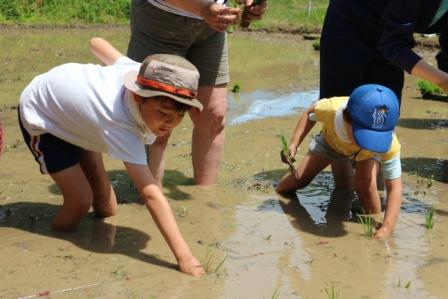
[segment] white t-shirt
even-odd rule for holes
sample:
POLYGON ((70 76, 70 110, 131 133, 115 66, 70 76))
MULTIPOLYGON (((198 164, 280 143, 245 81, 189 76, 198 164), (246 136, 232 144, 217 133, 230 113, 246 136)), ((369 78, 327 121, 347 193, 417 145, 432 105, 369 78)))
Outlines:
POLYGON ((123 56, 110 66, 70 63, 58 66, 45 73, 35 77, 22 93, 20 97, 20 110, 22 122, 25 128, 31 136, 49 133, 61 139, 87 150, 106 153, 115 158, 126 162, 143 165, 147 164, 144 143, 151 144, 157 137, 147 129, 140 115, 133 105, 137 105, 131 99, 122 82, 124 74, 132 70, 138 70, 141 64, 123 56))
MULTIPOLYGON (((169 4, 164 0, 149 0, 147 1, 156 7, 163 10, 174 14, 198 19, 202 19, 202 18, 194 14, 193 14, 169 4)), ((214 0, 214 2, 221 4, 225 4, 228 0, 214 0)))

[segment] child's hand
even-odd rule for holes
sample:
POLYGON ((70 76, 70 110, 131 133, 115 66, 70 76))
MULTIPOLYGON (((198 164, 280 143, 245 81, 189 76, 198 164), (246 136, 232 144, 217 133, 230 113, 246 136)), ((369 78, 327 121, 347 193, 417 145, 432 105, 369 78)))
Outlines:
POLYGON ((191 257, 180 259, 178 261, 180 271, 186 274, 192 275, 195 276, 201 276, 205 275, 205 271, 201 264, 194 256, 189 256, 191 257))
POLYGON ((384 240, 390 237, 392 233, 392 231, 388 226, 383 224, 376 232, 374 236, 374 239, 380 240, 384 240))
POLYGON ((290 144, 289 149, 289 154, 292 160, 296 160, 294 158, 297 152, 298 147, 296 145, 292 144, 290 144))

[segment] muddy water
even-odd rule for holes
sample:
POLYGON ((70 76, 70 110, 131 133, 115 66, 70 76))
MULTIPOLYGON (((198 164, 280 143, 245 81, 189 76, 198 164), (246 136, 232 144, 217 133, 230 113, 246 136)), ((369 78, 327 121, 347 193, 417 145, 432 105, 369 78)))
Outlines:
MULTIPOLYGON (((403 144, 404 196, 400 219, 393 237, 385 243, 365 238, 354 213, 360 206, 350 193, 334 192, 330 173, 326 172, 316 178, 311 186, 290 199, 277 196, 271 187, 286 170, 278 158, 280 144, 278 133, 290 135, 300 110, 317 97, 318 75, 318 56, 309 43, 292 36, 230 35, 232 84, 240 84, 242 93, 229 95, 229 112, 226 147, 217 187, 203 188, 193 186, 190 158, 191 124, 187 118, 173 134, 168 151, 164 187, 182 231, 195 254, 207 264, 211 273, 202 279, 189 277, 175 271, 175 261, 148 213, 139 200, 120 162, 104 158, 120 202, 118 215, 104 221, 88 216, 73 234, 52 233, 48 226, 61 201, 61 195, 49 177, 40 175, 20 136, 13 107, 21 90, 32 77, 56 64, 70 61, 95 62, 87 48, 87 40, 94 35, 105 36, 124 52, 129 33, 126 28, 85 30, 3 30, 0 36, 2 73, 0 77, 0 117, 4 125, 6 147, 0 159, 0 298, 31 298, 41 296, 61 298, 270 298, 277 294, 282 298, 329 298, 326 291, 334 290, 342 298, 447 298, 445 284, 448 268, 448 164, 447 103, 420 100, 413 79, 407 78, 398 135, 403 144), (436 209, 435 228, 430 231, 423 227, 424 213, 432 206, 436 209)), ((299 158, 305 154, 306 145, 298 152, 299 158)))

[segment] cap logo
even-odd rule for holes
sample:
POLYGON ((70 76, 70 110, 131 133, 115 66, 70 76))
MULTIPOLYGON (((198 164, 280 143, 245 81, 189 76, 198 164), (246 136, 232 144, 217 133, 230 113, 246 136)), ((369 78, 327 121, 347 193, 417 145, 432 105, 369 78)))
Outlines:
POLYGON ((375 107, 374 112, 373 110, 372 117, 373 121, 372 128, 377 129, 381 129, 383 126, 385 122, 385 119, 387 115, 388 108, 384 106, 380 106, 382 107, 375 107))

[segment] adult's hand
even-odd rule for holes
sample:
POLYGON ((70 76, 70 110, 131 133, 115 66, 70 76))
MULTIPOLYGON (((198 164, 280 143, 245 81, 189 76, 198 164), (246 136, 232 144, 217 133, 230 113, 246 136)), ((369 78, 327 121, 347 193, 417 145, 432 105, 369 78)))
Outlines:
POLYGON ((212 29, 216 31, 223 32, 227 29, 227 27, 231 25, 238 20, 241 10, 238 8, 234 8, 228 7, 224 5, 213 2, 209 2, 204 8, 202 15, 203 19, 212 29))
POLYGON ((254 0, 245 0, 244 3, 245 7, 241 22, 243 24, 248 24, 253 21, 261 19, 267 9, 267 1, 265 0, 258 4, 253 6, 254 0))

